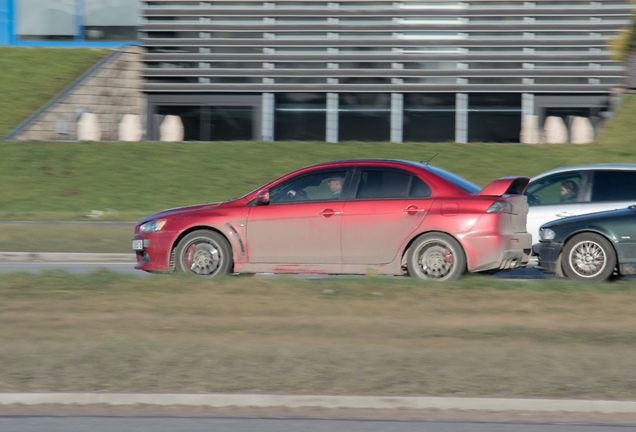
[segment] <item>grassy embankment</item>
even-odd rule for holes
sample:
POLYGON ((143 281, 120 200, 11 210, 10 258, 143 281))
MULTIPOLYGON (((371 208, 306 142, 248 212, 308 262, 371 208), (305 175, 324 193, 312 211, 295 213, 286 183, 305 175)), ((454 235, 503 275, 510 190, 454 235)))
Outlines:
MULTIPOLYGON (((381 277, 312 280, 244 278, 204 281, 176 276, 140 278, 104 273, 76 277, 60 271, 40 275, 4 275, 0 283, 0 391, 71 390, 150 391, 225 391, 290 392, 636 399, 632 359, 636 357, 633 306, 636 299, 633 281, 581 286, 565 280, 505 281, 489 277, 466 277, 450 285, 381 277)), ((562 164, 636 161, 634 130, 636 99, 631 96, 594 146, 557 145, 539 146, 477 144, 299 143, 26 143, 0 142, 0 181, 6 186, 0 196, 0 220, 83 220, 91 210, 114 209, 119 213, 108 220, 135 220, 163 208, 221 200, 242 195, 278 175, 314 162, 355 157, 384 157, 423 160, 439 152, 434 162, 482 185, 502 175, 532 175, 562 164)), ((130 228, 61 231, 60 227, 0 226, 0 250, 73 250, 128 252, 130 228)), ((21 74, 13 71, 12 85, 19 86, 21 74)), ((0 105, 1 119, 13 108, 0 105)), ((57 51, 60 59, 78 53, 57 51)), ((6 54, 0 48, 0 67, 6 54)))
MULTIPOLYGON (((531 176, 553 167, 579 163, 636 161, 636 148, 632 131, 636 106, 636 96, 626 99, 622 109, 595 144, 583 146, 563 145, 539 145, 535 146, 488 144, 361 143, 357 142, 335 144, 299 142, 147 143, 1 142, 0 181, 8 186, 0 197, 0 218, 6 220, 86 220, 92 210, 112 211, 105 220, 135 221, 162 209, 191 204, 225 200, 243 195, 277 176, 297 168, 322 161, 346 158, 371 157, 422 160, 439 153, 433 160, 435 164, 455 172, 483 186, 497 177, 509 175, 531 176)), ((81 232, 75 228, 55 227, 14 226, 7 235, 0 236, 0 250, 33 250, 34 244, 25 241, 24 231, 37 232, 38 246, 41 250, 127 252, 130 227, 100 227, 101 236, 95 235, 95 229, 81 232), (66 244, 57 238, 77 238, 66 244), (82 243, 85 233, 90 242, 82 243), (101 237, 109 240, 104 242, 97 241, 101 237)))
MULTIPOLYGON (((92 210, 109 211, 108 220, 136 221, 161 209, 197 203, 219 201, 242 195, 270 180, 297 168, 322 161, 361 157, 427 159, 438 153, 432 163, 457 173, 483 186, 497 177, 507 175, 533 175, 553 167, 579 163, 636 161, 636 151, 634 131, 636 100, 635 96, 626 99, 620 112, 612 121, 595 144, 586 146, 556 145, 524 146, 516 145, 443 143, 439 144, 407 143, 403 144, 354 142, 334 144, 319 142, 292 142, 154 143, 0 142, 0 181, 7 186, 0 197, 0 220, 85 220, 92 210)), ((0 91, 7 96, 0 101, 0 132, 9 130, 71 81, 106 52, 86 49, 71 50, 55 49, 0 48, 0 91)), ((37 247, 44 251, 82 251, 127 252, 130 227, 105 227, 89 230, 65 227, 13 226, 0 237, 0 250, 30 251, 37 247)))
POLYGON ((211 281, 175 276, 143 279, 109 273, 78 276, 53 272, 43 275, 5 275, 0 282, 0 344, 0 391, 103 391, 270 392, 338 394, 379 394, 636 400, 636 378, 633 373, 636 333, 634 284, 577 285, 568 281, 530 281, 514 284, 497 278, 472 276, 450 284, 426 283, 405 279, 372 277, 322 280, 239 278, 211 281))

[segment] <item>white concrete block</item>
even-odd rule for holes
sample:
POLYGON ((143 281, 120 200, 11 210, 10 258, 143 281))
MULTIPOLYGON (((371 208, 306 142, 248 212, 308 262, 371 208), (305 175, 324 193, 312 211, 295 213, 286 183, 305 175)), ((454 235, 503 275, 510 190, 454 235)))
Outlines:
POLYGON ((180 117, 172 115, 166 115, 160 127, 160 141, 169 142, 178 142, 184 140, 184 126, 182 121, 180 117))
POLYGON ((545 143, 553 144, 557 144, 568 143, 568 132, 567 128, 563 119, 557 116, 548 116, 544 124, 544 131, 545 143))

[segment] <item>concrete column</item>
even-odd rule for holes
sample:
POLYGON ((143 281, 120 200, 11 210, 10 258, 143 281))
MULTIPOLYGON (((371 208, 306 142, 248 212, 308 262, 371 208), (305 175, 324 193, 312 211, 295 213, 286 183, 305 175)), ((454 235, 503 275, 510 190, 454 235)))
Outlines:
POLYGON ((337 143, 339 139, 338 134, 339 123, 338 122, 339 96, 337 93, 328 93, 327 96, 326 128, 326 142, 337 143))
POLYGON ((391 96, 391 134, 390 138, 391 142, 399 143, 403 143, 403 114, 404 96, 403 94, 393 93, 391 96))
POLYGON ((542 142, 541 135, 539 128, 539 117, 536 115, 522 115, 522 123, 520 135, 520 142, 526 144, 539 144, 542 142))
POLYGON ((522 96, 522 116, 531 115, 535 115, 535 95, 533 94, 527 93, 523 93, 522 96))
POLYGON ((455 139, 457 143, 468 143, 468 95, 463 93, 456 93, 456 122, 455 139))
POLYGON ((274 94, 270 93, 265 93, 262 95, 261 132, 263 141, 274 141, 275 123, 275 101, 274 94))

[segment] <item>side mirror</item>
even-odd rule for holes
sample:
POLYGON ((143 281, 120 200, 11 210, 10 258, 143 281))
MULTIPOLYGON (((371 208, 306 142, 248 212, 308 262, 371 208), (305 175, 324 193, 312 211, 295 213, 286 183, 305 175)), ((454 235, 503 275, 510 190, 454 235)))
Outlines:
POLYGON ((263 189, 257 193, 256 202, 260 205, 265 205, 269 204, 270 198, 270 194, 268 189, 263 189))

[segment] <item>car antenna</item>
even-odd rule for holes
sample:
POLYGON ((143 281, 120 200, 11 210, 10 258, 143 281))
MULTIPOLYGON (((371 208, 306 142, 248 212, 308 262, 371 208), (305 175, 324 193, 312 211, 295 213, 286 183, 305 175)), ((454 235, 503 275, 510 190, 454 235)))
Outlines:
POLYGON ((421 161, 422 164, 426 165, 430 164, 428 163, 440 153, 438 152, 427 160, 425 161, 421 161))

